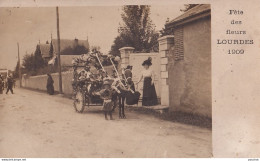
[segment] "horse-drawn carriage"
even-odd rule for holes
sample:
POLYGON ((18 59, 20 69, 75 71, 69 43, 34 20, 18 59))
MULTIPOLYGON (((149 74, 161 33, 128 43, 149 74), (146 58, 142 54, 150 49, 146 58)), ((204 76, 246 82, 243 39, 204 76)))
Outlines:
POLYGON ((126 95, 130 92, 135 93, 130 89, 129 85, 122 76, 120 76, 116 67, 120 58, 107 55, 104 55, 99 52, 91 52, 93 53, 83 54, 77 58, 73 59, 73 78, 72 85, 74 93, 74 107, 77 112, 82 113, 86 106, 99 106, 103 104, 103 100, 101 99, 100 92, 102 90, 103 84, 105 80, 109 82, 112 86, 115 92, 111 100, 114 102, 114 109, 118 104, 119 108, 119 118, 125 118, 124 109, 124 103, 126 95))
POLYGON ((73 79, 72 83, 74 98, 74 107, 77 112, 83 112, 85 108, 85 106, 93 106, 98 105, 98 106, 102 105, 103 101, 100 97, 99 92, 102 88, 103 83, 104 79, 108 77, 108 73, 104 70, 103 64, 109 60, 113 61, 111 57, 105 56, 98 52, 94 52, 92 53, 84 54, 78 57, 73 59, 73 79))
POLYGON ((95 94, 95 91, 100 91, 102 86, 102 82, 100 81, 91 82, 85 81, 87 82, 79 82, 73 85, 74 91, 74 104, 73 104, 76 111, 80 113, 84 111, 85 107, 85 106, 89 106, 102 105, 103 101, 100 97, 100 95, 95 94), (88 83, 92 84, 93 88, 92 86, 93 90, 94 88, 93 92, 90 92, 87 86, 88 83))

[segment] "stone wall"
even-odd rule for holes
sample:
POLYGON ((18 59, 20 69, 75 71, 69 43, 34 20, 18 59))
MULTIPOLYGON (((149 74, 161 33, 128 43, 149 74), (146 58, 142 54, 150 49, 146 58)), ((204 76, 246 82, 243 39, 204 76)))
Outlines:
MULTIPOLYGON (((35 76, 29 77, 23 76, 22 79, 22 86, 28 88, 40 90, 45 91, 47 91, 46 87, 47 81, 47 75, 38 75, 40 76, 35 76)), ((73 73, 71 72, 63 72, 62 75, 62 85, 63 93, 66 94, 72 94, 73 92, 72 86, 71 85, 71 81, 73 77, 73 73)), ((58 73, 55 73, 51 74, 54 81, 54 89, 55 91, 59 91, 59 82, 58 73)))
POLYGON ((60 55, 61 61, 61 66, 71 66, 72 64, 73 57, 74 58, 81 56, 79 55, 60 55))

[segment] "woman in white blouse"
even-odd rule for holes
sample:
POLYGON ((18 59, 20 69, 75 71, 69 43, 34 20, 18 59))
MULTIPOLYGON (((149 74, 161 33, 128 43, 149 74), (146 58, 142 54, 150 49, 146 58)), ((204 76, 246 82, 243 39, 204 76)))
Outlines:
POLYGON ((145 69, 141 72, 141 76, 139 80, 136 85, 142 81, 142 79, 144 79, 143 90, 143 94, 142 105, 145 106, 150 106, 157 105, 158 103, 157 97, 154 84, 155 76, 152 70, 150 70, 150 66, 152 65, 152 58, 150 57, 142 63, 142 65, 144 68, 145 69))

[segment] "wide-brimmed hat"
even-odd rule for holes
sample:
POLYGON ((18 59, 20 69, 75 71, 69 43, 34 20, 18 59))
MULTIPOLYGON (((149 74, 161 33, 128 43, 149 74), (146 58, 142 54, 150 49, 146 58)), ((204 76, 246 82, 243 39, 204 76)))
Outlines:
POLYGON ((130 69, 134 66, 129 65, 127 65, 126 69, 130 69))
POLYGON ((147 60, 144 60, 143 64, 142 62, 142 66, 146 65, 151 66, 152 64, 152 58, 150 57, 149 56, 147 60))

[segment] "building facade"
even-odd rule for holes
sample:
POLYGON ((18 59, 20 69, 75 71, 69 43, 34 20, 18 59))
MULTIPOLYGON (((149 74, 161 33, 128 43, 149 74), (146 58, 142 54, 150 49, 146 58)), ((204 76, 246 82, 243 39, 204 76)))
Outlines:
POLYGON ((166 30, 171 30, 174 36, 167 41, 171 44, 167 52, 168 62, 167 69, 168 67, 168 81, 167 81, 169 88, 169 105, 172 110, 183 111, 211 117, 212 109, 211 72, 211 12, 210 5, 202 4, 204 5, 198 5, 187 11, 183 14, 165 25, 166 30), (169 41, 172 39, 173 43, 169 41))

